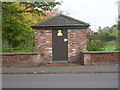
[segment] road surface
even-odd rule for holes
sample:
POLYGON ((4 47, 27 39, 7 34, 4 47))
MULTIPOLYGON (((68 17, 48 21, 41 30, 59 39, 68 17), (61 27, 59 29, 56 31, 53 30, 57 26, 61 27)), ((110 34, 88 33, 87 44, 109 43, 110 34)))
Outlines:
POLYGON ((108 74, 29 74, 25 75, 27 74, 23 74, 13 75, 5 74, 2 76, 3 80, 3 88, 118 88, 118 74, 116 73, 110 73, 108 74))

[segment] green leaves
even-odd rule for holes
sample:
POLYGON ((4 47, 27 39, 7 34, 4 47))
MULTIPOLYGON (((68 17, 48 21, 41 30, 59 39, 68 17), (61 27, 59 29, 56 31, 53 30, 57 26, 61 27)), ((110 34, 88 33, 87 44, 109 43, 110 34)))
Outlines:
MULTIPOLYGON (((90 51, 103 51, 107 49, 105 48, 111 46, 112 47, 116 47, 117 45, 118 44, 113 42, 117 42, 118 32, 118 30, 117 25, 113 25, 112 27, 104 27, 102 30, 99 26, 99 30, 98 28, 99 32, 95 32, 95 33, 91 35, 87 35, 88 40, 87 43, 87 49, 90 51)), ((109 50, 111 50, 110 48, 109 50)))
POLYGON ((88 40, 87 43, 87 50, 90 51, 103 51, 104 49, 105 43, 102 37, 99 33, 95 33, 91 35, 87 35, 88 40))
POLYGON ((60 5, 62 3, 58 2, 6 2, 3 4, 7 4, 2 6, 3 12, 4 13, 27 13, 25 12, 30 13, 36 14, 35 13, 39 15, 43 15, 45 14, 41 11, 48 11, 53 9, 56 5, 60 5), (22 8, 16 8, 18 7, 11 9, 10 10, 9 6, 6 6, 8 3, 9 5, 12 4, 12 5, 17 4, 16 6, 21 7, 22 5, 22 8), (36 8, 38 9, 35 9, 36 8))
POLYGON ((53 9, 55 6, 61 4, 57 2, 3 2, 2 5, 3 12, 2 19, 2 31, 3 29, 2 34, 3 42, 6 41, 8 42, 9 48, 11 52, 12 48, 18 48, 16 47, 27 49, 25 48, 29 47, 33 49, 35 45, 34 40, 34 30, 29 26, 33 26, 31 25, 35 23, 39 20, 40 22, 40 16, 37 15, 43 15, 43 11, 47 11, 53 9), (37 8, 37 9, 34 8, 38 7, 37 8))

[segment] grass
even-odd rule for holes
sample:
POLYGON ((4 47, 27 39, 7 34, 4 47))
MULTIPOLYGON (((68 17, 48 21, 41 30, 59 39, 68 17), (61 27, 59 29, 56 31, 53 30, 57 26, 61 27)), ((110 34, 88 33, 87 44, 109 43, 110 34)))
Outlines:
POLYGON ((9 49, 7 48, 2 48, 2 52, 9 52, 9 49))
POLYGON ((107 42, 105 47, 104 50, 105 51, 116 51, 117 50, 116 45, 116 41, 114 40, 112 41, 107 42))
POLYGON ((105 51, 116 51, 116 46, 111 45, 106 45, 105 48, 104 52, 105 51))
MULTIPOLYGON (((23 49, 25 48, 20 49, 22 48, 14 48, 13 47, 12 52, 34 52, 35 50, 30 49, 32 48, 23 49)), ((2 52, 6 52, 9 53, 9 48, 2 48, 2 52)))

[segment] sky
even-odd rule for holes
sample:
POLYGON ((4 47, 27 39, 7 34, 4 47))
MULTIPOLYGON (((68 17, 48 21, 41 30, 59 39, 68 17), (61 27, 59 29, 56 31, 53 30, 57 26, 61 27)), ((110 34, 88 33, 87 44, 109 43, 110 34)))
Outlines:
POLYGON ((61 1, 63 2, 61 6, 58 6, 60 9, 61 10, 69 13, 69 17, 70 16, 77 19, 81 20, 90 24, 91 25, 90 27, 93 31, 97 31, 98 27, 101 26, 101 28, 108 26, 110 27, 115 24, 116 24, 118 16, 118 5, 116 4, 117 0, 58 0, 56 1, 61 1))

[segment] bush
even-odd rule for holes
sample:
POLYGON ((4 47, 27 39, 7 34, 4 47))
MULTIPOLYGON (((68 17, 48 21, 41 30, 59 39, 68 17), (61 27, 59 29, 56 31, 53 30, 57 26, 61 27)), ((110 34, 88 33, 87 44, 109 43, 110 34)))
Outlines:
POLYGON ((105 42, 104 42, 100 40, 90 40, 92 41, 88 41, 87 44, 87 50, 90 51, 103 51, 105 46, 105 42))

